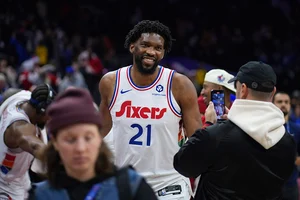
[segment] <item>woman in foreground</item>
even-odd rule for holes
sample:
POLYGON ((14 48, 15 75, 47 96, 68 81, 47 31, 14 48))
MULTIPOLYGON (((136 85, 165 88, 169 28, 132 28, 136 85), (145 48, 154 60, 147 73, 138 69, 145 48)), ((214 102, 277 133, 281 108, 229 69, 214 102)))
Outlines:
POLYGON ((77 200, 106 199, 113 200, 126 199, 139 200, 137 199, 150 200, 157 199, 153 191, 143 178, 130 168, 117 169, 111 162, 112 158, 110 151, 106 146, 100 134, 101 122, 99 114, 94 107, 92 98, 86 89, 70 88, 57 97, 53 103, 48 108, 47 113, 50 119, 47 125, 47 129, 51 137, 51 141, 48 145, 47 149, 41 154, 44 165, 47 169, 47 181, 39 183, 33 186, 29 193, 29 199, 34 200, 48 200, 52 199, 77 200))

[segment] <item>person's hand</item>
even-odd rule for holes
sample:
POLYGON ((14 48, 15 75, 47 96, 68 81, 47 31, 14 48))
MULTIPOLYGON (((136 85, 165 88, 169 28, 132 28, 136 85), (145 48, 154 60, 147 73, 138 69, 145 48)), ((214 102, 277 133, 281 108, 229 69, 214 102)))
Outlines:
POLYGON ((221 119, 227 120, 228 118, 228 114, 229 110, 225 105, 225 111, 224 115, 221 116, 221 119))
POLYGON ((205 115, 205 121, 211 122, 212 123, 216 123, 217 120, 217 116, 215 111, 213 102, 210 101, 208 107, 206 108, 205 115))

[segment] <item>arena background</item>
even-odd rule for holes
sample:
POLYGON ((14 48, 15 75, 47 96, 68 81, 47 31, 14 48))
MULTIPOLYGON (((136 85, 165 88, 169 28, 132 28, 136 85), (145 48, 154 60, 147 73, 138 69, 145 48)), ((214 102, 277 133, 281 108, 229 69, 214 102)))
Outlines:
MULTIPOLYGON (((132 60, 131 56, 123 46, 125 37, 129 30, 139 21, 143 19, 158 20, 169 26, 175 39, 172 51, 165 58, 162 62, 163 65, 173 68, 190 77, 199 93, 205 72, 212 68, 222 68, 235 74, 240 66, 250 60, 261 60, 273 66, 278 76, 278 90, 283 90, 293 95, 293 108, 300 112, 299 92, 300 86, 299 25, 300 19, 300 0, 233 0, 223 1, 219 0, 199 1, 162 0, 140 1, 103 0, 99 1, 84 0, 54 0, 50 1, 40 0, 1 0, 0 13, 0 76, 0 87, 1 95, 8 87, 16 87, 29 89, 34 85, 45 81, 49 83, 58 91, 66 73, 73 74, 77 71, 84 77, 83 81, 93 95, 96 103, 100 103, 100 96, 98 90, 98 83, 102 75, 111 70, 130 64, 132 60), (89 51, 92 55, 89 60, 89 51)), ((82 80, 76 76, 78 85, 82 84, 82 80)))

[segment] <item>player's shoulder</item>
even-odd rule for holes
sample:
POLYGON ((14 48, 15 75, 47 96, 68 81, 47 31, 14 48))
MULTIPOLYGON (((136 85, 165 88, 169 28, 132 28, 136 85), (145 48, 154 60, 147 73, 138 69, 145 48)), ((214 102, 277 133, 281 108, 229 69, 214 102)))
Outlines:
POLYGON ((116 78, 116 74, 117 70, 113 71, 111 71, 107 73, 104 75, 103 76, 100 81, 99 84, 99 89, 104 88, 102 87, 106 88, 109 87, 114 86, 114 85, 116 78))
POLYGON ((190 79, 185 75, 177 72, 175 72, 173 76, 172 84, 174 88, 175 85, 176 89, 178 86, 181 90, 182 89, 187 87, 185 86, 192 85, 192 83, 190 79))
POLYGON ((100 81, 105 80, 105 81, 115 79, 116 77, 117 70, 112 71, 106 73, 106 75, 105 73, 101 79, 102 80, 100 81))
POLYGON ((116 70, 108 72, 105 74, 103 76, 100 81, 100 84, 110 84, 110 85, 115 82, 117 76, 117 72, 122 70, 123 71, 129 67, 127 66, 116 70))
POLYGON ((173 81, 182 82, 190 81, 190 79, 185 75, 176 71, 175 72, 173 76, 173 81))

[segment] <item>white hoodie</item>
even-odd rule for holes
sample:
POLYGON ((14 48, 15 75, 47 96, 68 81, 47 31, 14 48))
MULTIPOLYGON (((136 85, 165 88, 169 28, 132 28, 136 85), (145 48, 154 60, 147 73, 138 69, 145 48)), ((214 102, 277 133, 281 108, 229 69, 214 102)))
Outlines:
POLYGON ((232 105, 228 114, 228 119, 235 124, 266 149, 268 149, 278 143, 285 133, 284 125, 285 121, 284 116, 281 110, 274 105, 273 103, 267 102, 250 100, 236 99, 232 105))

